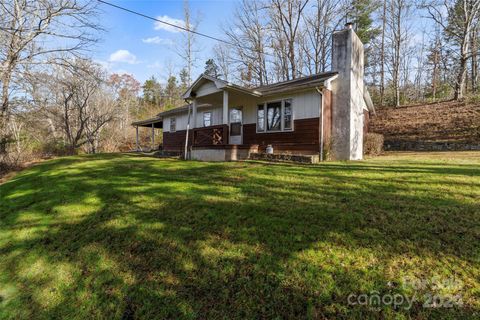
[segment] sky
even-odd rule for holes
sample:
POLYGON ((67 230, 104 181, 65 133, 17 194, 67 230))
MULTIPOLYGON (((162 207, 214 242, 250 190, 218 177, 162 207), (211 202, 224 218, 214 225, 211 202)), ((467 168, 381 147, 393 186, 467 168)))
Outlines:
MULTIPOLYGON (((125 73, 132 74, 138 81, 143 82, 152 76, 156 77, 159 81, 165 83, 170 73, 177 75, 186 64, 177 53, 183 37, 183 32, 175 28, 160 24, 152 20, 132 14, 104 4, 99 4, 102 10, 101 23, 106 30, 101 36, 102 40, 93 51, 92 58, 101 64, 111 73, 125 73)), ((192 15, 199 23, 197 31, 222 39, 226 38, 222 31, 222 25, 227 25, 232 19, 239 0, 189 0, 192 15)), ((119 6, 178 25, 183 25, 183 0, 104 0, 119 6)), ((414 44, 419 44, 428 38, 432 23, 421 11, 415 10, 410 13, 409 39, 414 44)), ((193 80, 203 72, 206 59, 213 58, 213 46, 219 42, 197 35, 198 51, 196 66, 192 73, 193 80)))
MULTIPOLYGON (((111 73, 128 73, 132 75, 142 83, 153 75, 162 82, 166 82, 169 72, 178 73, 185 64, 176 52, 183 36, 179 30, 156 22, 100 3, 103 12, 99 20, 106 30, 101 36, 102 40, 93 51, 92 58, 103 65, 111 73)), ((190 0, 190 6, 193 17, 198 17, 200 22, 197 30, 212 36, 224 38, 221 27, 230 19, 233 14, 236 4, 235 0, 190 0)), ((112 3, 181 26, 183 22, 183 0, 106 0, 112 3)), ((199 59, 197 63, 198 67, 191 73, 194 80, 203 70, 205 61, 213 56, 213 46, 218 42, 198 36, 197 40, 200 51, 198 55, 199 59)))

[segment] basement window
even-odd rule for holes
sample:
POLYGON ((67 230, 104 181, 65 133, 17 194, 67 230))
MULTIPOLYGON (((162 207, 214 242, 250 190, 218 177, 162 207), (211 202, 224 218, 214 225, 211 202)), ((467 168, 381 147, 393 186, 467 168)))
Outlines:
POLYGON ((286 99, 284 100, 268 102, 261 104, 257 106, 257 132, 270 132, 293 131, 293 118, 292 99, 286 99))
POLYGON ((176 119, 177 118, 173 117, 171 118, 170 119, 170 132, 175 132, 176 130, 176 119))

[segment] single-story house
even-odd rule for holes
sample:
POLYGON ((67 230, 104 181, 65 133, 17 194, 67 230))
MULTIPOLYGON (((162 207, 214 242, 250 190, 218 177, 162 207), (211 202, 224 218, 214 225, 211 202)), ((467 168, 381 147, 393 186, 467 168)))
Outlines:
POLYGON ((253 152, 265 152, 267 148, 274 153, 321 155, 328 151, 335 159, 358 160, 363 158, 363 136, 369 113, 374 109, 364 83, 364 60, 363 45, 350 24, 346 24, 346 29, 333 33, 332 64, 332 71, 272 84, 251 88, 244 87, 206 75, 201 75, 188 89, 183 95, 187 105, 160 113, 155 118, 132 123, 138 130, 139 126, 163 129, 163 150, 169 152, 186 152, 193 159, 217 161, 245 159, 253 152))

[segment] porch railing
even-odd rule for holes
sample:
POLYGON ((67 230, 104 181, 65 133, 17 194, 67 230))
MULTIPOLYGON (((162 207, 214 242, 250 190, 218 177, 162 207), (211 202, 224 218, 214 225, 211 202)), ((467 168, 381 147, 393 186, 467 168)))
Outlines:
POLYGON ((228 144, 228 125, 216 125, 202 128, 197 128, 193 129, 193 146, 205 146, 220 145, 224 145, 228 144))

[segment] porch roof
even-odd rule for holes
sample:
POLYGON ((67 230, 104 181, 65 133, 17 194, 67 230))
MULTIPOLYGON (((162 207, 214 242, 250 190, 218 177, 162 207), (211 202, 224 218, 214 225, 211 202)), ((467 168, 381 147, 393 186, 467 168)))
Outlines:
POLYGON ((152 127, 152 124, 154 128, 163 128, 163 118, 158 116, 155 116, 155 117, 143 120, 132 122, 132 126, 147 127, 152 127))
POLYGON ((262 94, 256 90, 237 85, 229 82, 225 80, 219 79, 205 74, 201 74, 182 96, 185 99, 195 98, 196 94, 195 90, 202 86, 206 82, 212 82, 215 86, 218 91, 220 91, 224 89, 228 89, 245 93, 246 94, 258 97, 262 94))

